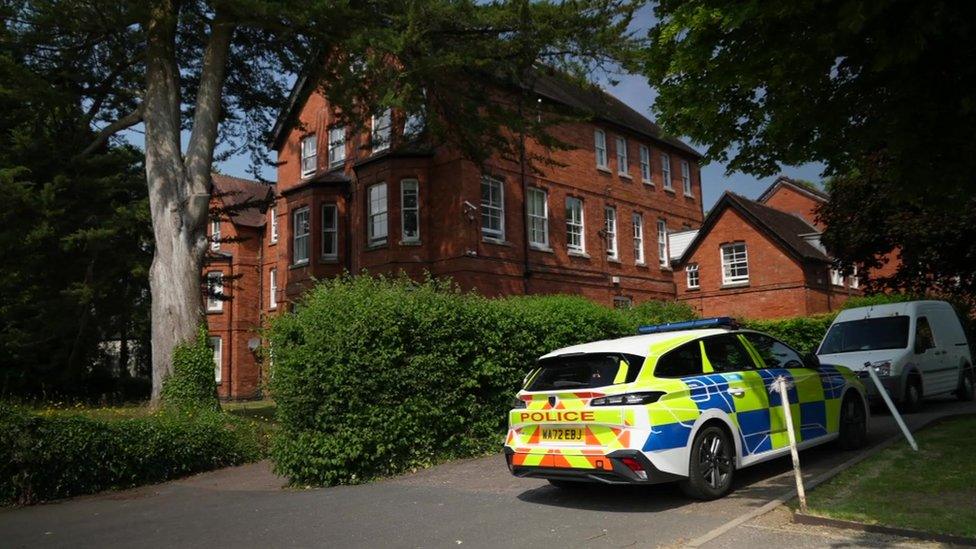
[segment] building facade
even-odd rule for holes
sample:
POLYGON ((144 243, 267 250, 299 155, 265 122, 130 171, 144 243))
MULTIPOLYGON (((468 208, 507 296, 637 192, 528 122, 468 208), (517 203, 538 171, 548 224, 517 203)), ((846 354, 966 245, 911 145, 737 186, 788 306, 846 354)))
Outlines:
POLYGON ((706 316, 725 315, 750 318, 773 318, 811 315, 836 310, 851 296, 862 294, 858 276, 844 276, 833 268, 833 260, 820 243, 821 226, 817 226, 816 207, 828 199, 825 194, 781 177, 755 201, 727 192, 720 198, 699 229, 672 234, 671 241, 674 249, 676 296, 706 316))
MULTIPOLYGON (((666 137, 654 123, 600 90, 579 88, 556 79, 543 81, 535 93, 541 98, 596 115, 588 122, 565 123, 552 132, 571 149, 552 151, 528 141, 526 157, 548 156, 554 163, 533 167, 497 157, 477 166, 450 146, 424 147, 422 121, 394 110, 377 113, 360 133, 340 126, 328 101, 309 84, 299 80, 289 109, 276 124, 273 141, 280 165, 267 210, 255 206, 215 223, 218 245, 206 267, 212 294, 223 292, 227 299, 208 298, 208 317, 220 373, 220 395, 224 398, 247 398, 257 395, 262 374, 256 351, 257 329, 268 316, 286 309, 317 280, 345 272, 450 277, 464 289, 492 295, 575 293, 608 305, 625 306, 653 299, 673 299, 676 294, 668 233, 701 225, 703 217, 699 154, 679 140, 666 137), (224 282, 217 286, 216 271, 224 282)), ((248 192, 256 196, 264 186, 252 182, 248 192)))

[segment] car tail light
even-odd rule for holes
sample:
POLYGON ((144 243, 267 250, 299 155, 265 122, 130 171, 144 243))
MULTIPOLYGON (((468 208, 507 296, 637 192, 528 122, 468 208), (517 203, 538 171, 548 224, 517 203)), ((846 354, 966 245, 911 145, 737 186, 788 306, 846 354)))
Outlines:
POLYGON ((647 473, 644 469, 640 462, 634 458, 630 457, 624 457, 619 459, 623 464, 633 471, 637 476, 643 480, 647 480, 647 473))
POLYGON ((656 391, 651 392, 641 392, 631 393, 601 397, 592 399, 589 404, 591 406, 608 406, 631 405, 640 405, 653 403, 660 399, 665 393, 656 391))

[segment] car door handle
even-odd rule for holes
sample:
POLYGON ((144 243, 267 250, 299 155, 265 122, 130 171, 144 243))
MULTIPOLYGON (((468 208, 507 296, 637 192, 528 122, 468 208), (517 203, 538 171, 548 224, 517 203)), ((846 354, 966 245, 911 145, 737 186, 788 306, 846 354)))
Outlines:
POLYGON ((741 388, 729 388, 728 390, 727 388, 727 393, 732 395, 733 396, 739 397, 744 396, 745 392, 745 390, 741 388))

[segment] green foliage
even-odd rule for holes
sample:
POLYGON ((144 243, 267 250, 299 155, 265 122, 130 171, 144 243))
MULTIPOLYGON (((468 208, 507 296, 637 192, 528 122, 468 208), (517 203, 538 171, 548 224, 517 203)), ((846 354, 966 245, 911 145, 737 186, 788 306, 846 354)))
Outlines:
POLYGON ((754 320, 745 320, 741 322, 742 327, 767 333, 781 340, 802 353, 815 352, 830 325, 836 316, 836 312, 806 317, 798 317, 782 319, 754 320))
MULTIPOLYGON (((14 24, 0 25, 0 197, 0 255, 3 259, 0 284, 0 395, 122 399, 138 395, 140 385, 119 372, 119 363, 134 357, 133 364, 148 363, 148 267, 153 253, 147 194, 140 150, 126 146, 103 146, 83 158, 78 155, 95 137, 77 94, 78 81, 64 76, 84 69, 66 62, 63 73, 52 67, 69 49, 56 48, 59 54, 37 55, 32 43, 18 43, 14 24), (144 345, 119 348, 120 358, 113 360, 98 346, 102 340, 141 340, 144 345)), ((14 9, 33 9, 26 4, 0 6, 0 18, 12 22, 14 9)))
POLYGON ((874 2, 727 2, 723 0, 661 0, 655 8, 656 23, 651 30, 643 68, 659 95, 654 103, 659 122, 673 135, 685 135, 707 147, 707 157, 727 163, 727 170, 769 177, 786 165, 821 162, 831 180, 832 200, 819 212, 826 226, 822 242, 848 267, 859 264, 862 273, 895 250, 902 263, 894 277, 874 280, 872 287, 976 297, 976 199, 972 191, 972 175, 976 170, 976 155, 945 152, 971 150, 971 130, 976 124, 976 65, 967 62, 976 46, 973 4, 938 0, 919 4, 885 0, 874 2))
POLYGON ((220 409, 214 373, 214 351, 209 345, 207 325, 200 325, 195 340, 175 347, 173 357, 173 373, 163 381, 162 398, 163 405, 180 409, 205 408, 215 410, 220 409))
POLYGON ((271 447, 276 470, 298 484, 355 483, 448 459, 498 449, 508 407, 524 376, 539 356, 562 346, 632 334, 635 323, 669 319, 691 311, 676 307, 647 305, 634 311, 617 311, 576 296, 533 296, 491 300, 457 291, 449 283, 432 281, 415 283, 403 278, 389 279, 362 276, 326 281, 310 292, 295 313, 274 318, 268 334, 274 357, 271 387, 280 427, 271 447))
POLYGON ((124 488, 176 478, 194 473, 256 460, 260 457, 259 438, 250 422, 205 409, 188 412, 165 411, 143 417, 113 420, 97 419, 78 414, 39 415, 27 410, 0 403, 0 503, 30 503, 91 493, 112 488, 124 488))
POLYGON ((881 293, 877 294, 860 296, 854 296, 850 298, 842 305, 842 309, 847 309, 872 306, 904 302, 916 300, 925 299, 925 297, 916 295, 896 293, 881 293))

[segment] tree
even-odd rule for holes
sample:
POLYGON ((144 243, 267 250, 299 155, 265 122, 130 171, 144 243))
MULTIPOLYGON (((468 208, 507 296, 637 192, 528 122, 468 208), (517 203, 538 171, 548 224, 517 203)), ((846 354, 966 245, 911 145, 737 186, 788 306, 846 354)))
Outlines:
POLYGON ((4 29, 0 29, 0 196, 0 256, 4 261, 0 274, 0 395, 36 396, 42 394, 92 399, 124 388, 113 379, 113 369, 125 374, 126 363, 107 363, 98 344, 107 339, 148 340, 141 332, 148 314, 147 271, 151 255, 147 197, 141 152, 131 147, 100 147, 83 158, 76 157, 94 138, 78 98, 58 75, 35 72, 23 63, 22 50, 13 46, 4 29))
POLYGON ((656 7, 658 22, 650 31, 643 67, 660 94, 655 105, 660 121, 670 130, 708 145, 707 157, 728 162, 728 171, 740 170, 760 176, 773 175, 781 166, 816 161, 826 164, 826 175, 835 177, 832 202, 820 213, 828 225, 823 240, 846 264, 875 265, 876 258, 898 248, 904 266, 885 285, 916 288, 919 281, 972 294, 974 226, 960 221, 971 218, 974 206, 971 196, 976 163, 970 130, 976 123, 976 67, 970 61, 976 53, 976 7, 969 3, 937 2, 830 0, 811 2, 739 2, 662 0, 656 7))
POLYGON ((142 124, 145 131, 146 172, 155 245, 150 277, 152 297, 153 393, 158 398, 162 380, 169 374, 174 345, 192 339, 202 311, 200 273, 207 243, 206 224, 215 146, 223 139, 230 151, 250 150, 258 163, 270 122, 285 105, 292 74, 317 81, 351 122, 361 121, 365 113, 390 106, 427 114, 430 138, 455 143, 472 158, 484 158, 492 151, 512 152, 512 131, 555 145, 545 128, 559 118, 522 116, 520 101, 493 100, 492 84, 526 86, 522 79, 540 62, 583 79, 593 69, 628 60, 638 41, 626 31, 638 3, 624 0, 576 0, 569 2, 516 0, 485 3, 468 0, 338 2, 254 0, 156 0, 149 2, 119 2, 112 0, 20 0, 6 20, 20 44, 34 52, 25 62, 61 72, 75 84, 92 124, 101 127, 93 149, 121 131, 142 124))

